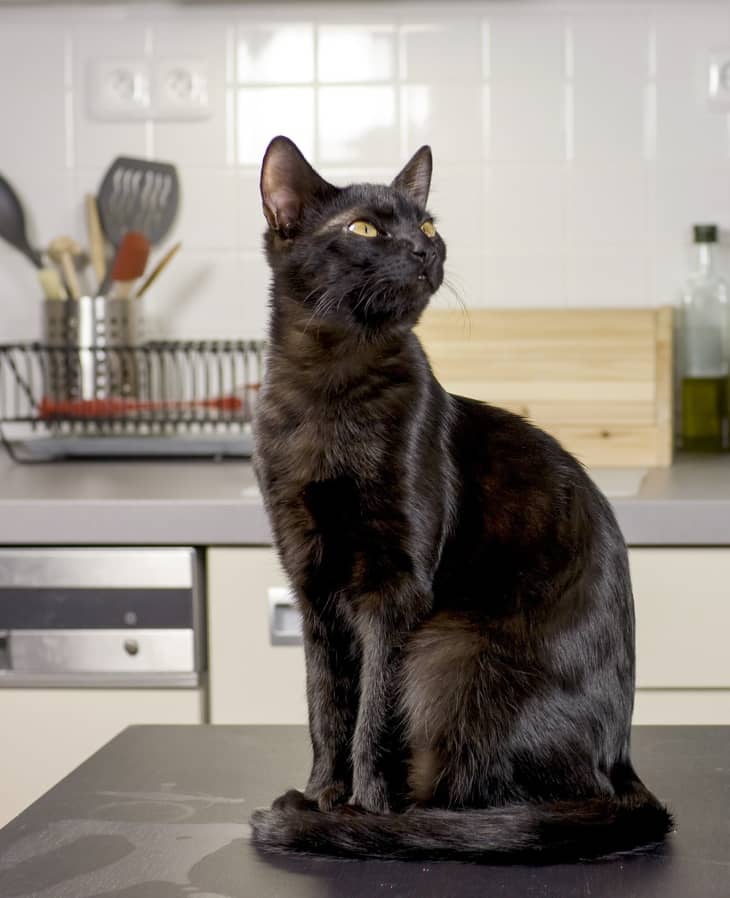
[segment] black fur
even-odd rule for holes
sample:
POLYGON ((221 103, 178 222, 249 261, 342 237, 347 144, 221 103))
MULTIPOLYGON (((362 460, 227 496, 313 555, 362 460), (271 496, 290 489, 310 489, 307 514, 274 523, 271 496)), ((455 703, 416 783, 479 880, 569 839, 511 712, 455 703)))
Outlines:
POLYGON ((303 617, 313 769, 304 794, 292 790, 252 818, 255 842, 263 848, 366 857, 560 860, 599 856, 656 842, 671 828, 671 817, 633 772, 628 751, 634 684, 634 615, 626 549, 610 507, 576 460, 548 435, 507 411, 446 393, 435 379, 412 328, 442 280, 445 247, 425 208, 431 173, 431 151, 421 148, 390 186, 360 185, 337 189, 320 178, 289 140, 279 137, 269 145, 262 169, 262 195, 267 222, 266 248, 273 275, 268 369, 257 411, 256 468, 282 561, 298 597, 303 617), (355 220, 371 222, 378 236, 361 236, 347 227, 355 220))

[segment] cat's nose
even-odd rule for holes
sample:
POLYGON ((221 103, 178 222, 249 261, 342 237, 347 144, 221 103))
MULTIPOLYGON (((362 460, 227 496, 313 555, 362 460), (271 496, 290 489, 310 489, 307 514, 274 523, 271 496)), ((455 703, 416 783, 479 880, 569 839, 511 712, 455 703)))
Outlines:
POLYGON ((433 264, 437 257, 436 251, 431 247, 425 247, 414 244, 410 248, 411 254, 420 261, 420 262, 424 267, 433 264))

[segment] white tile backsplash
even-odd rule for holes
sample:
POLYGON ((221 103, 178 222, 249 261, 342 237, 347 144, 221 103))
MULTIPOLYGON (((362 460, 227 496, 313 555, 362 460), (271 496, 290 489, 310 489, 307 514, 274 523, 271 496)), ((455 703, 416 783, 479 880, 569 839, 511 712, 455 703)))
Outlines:
POLYGON ((649 274, 646 256, 608 249, 600 251, 572 252, 567 256, 565 264, 565 303, 570 306, 642 306, 647 304, 649 274))
POLYGON ((317 57, 317 78, 323 83, 391 82, 395 76, 395 60, 396 30, 394 25, 321 25, 318 30, 317 57))
POLYGON ((146 329, 149 335, 154 338, 187 339, 193 336, 197 339, 231 338, 238 333, 245 335, 251 333, 244 305, 245 293, 239 256, 232 252, 187 250, 178 254, 164 274, 143 298, 146 329), (222 320, 228 322, 225 328, 220 325, 222 320))
MULTIPOLYGON (((549 252, 531 253, 512 252, 485 256, 484 265, 484 305, 499 307, 515 305, 526 307, 548 307, 566 304, 564 261, 560 253, 549 252)), ((593 304, 587 300, 586 305, 593 304)))
POLYGON ((575 160, 621 160, 632 161, 644 158, 645 152, 644 134, 645 88, 648 78, 649 19, 645 13, 624 14, 620 15, 582 15, 571 18, 573 57, 573 121, 575 160))
POLYGON ((565 74, 566 36, 566 16, 559 11, 548 14, 535 8, 524 9, 520 11, 487 14, 489 29, 489 68, 487 77, 496 83, 517 81, 535 85, 547 82, 561 82, 565 74))
MULTIPOLYGON (((435 166, 430 204, 449 248, 447 278, 469 305, 645 305, 672 300, 686 271, 691 223, 698 220, 716 221, 727 235, 730 224, 730 114, 709 111, 703 94, 707 51, 730 44, 730 9, 726 3, 685 0, 628 3, 531 0, 437 4, 300 3, 80 5, 0 7, 0 171, 16 185, 26 207, 31 238, 41 245, 63 231, 84 238, 83 192, 97 189, 104 170, 120 154, 164 158, 179 166, 182 186, 181 213, 169 240, 182 239, 184 248, 146 302, 154 334, 176 337, 264 334, 268 275, 260 247, 264 222, 258 192, 259 164, 267 143, 276 133, 287 133, 332 182, 389 181, 422 142, 433 146, 435 166), (203 60, 209 71, 210 117, 199 121, 100 122, 90 117, 86 79, 92 61, 126 58, 203 60)), ((0 246, 0 340, 38 336, 38 288, 34 269, 9 248, 0 246)), ((436 302, 456 307, 456 299, 444 287, 436 302)))
POLYGON ((253 251, 261 250, 265 223, 259 189, 259 171, 251 169, 236 172, 237 183, 235 199, 238 210, 239 249, 253 251))
POLYGON ((314 80, 314 27, 312 23, 295 21, 241 25, 237 33, 237 80, 243 83, 308 83, 314 80))
POLYGON ((428 204, 429 209, 433 212, 438 229, 448 241, 449 246, 458 251, 472 253, 481 251, 485 219, 484 208, 481 200, 484 175, 484 166, 476 163, 467 164, 438 166, 434 172, 428 204))
POLYGON ((200 167, 226 164, 227 130, 234 128, 234 122, 227 121, 226 100, 226 73, 228 65, 227 55, 229 51, 226 24, 217 21, 207 22, 196 22, 155 25, 151 40, 155 56, 164 60, 203 60, 207 66, 208 80, 208 115, 205 119, 184 122, 160 121, 154 123, 154 154, 162 160, 174 159, 178 165, 200 167))
POLYGON ((491 164, 486 171, 483 207, 485 241, 484 246, 485 253, 504 252, 538 252, 547 249, 560 253, 565 243, 565 215, 566 165, 559 163, 516 164, 515 163, 491 164))
POLYGON ((490 86, 489 159, 495 161, 558 161, 566 158, 564 90, 562 81, 556 78, 533 82, 517 80, 494 81, 490 86))
POLYGON ((31 338, 37 339, 40 333, 41 292, 34 269, 27 260, 7 244, 1 243, 0 251, 0 342, 13 342, 31 338))
POLYGON ((25 172, 49 170, 62 170, 66 164, 65 65, 67 30, 59 26, 36 24, 3 24, 0 9, 0 114, 2 118, 0 148, 0 169, 9 177, 25 172))
POLYGON ((671 164, 660 162, 651 171, 651 181, 654 194, 653 225, 659 243, 685 245, 690 239, 692 223, 705 221, 722 223, 727 227, 730 204, 730 159, 723 164, 671 164))
POLYGON ((312 157, 314 150, 314 87, 262 87, 240 88, 237 97, 236 122, 238 142, 238 160, 241 165, 259 166, 267 145, 274 136, 284 133, 295 141, 305 155, 312 157))
POLYGON ((400 30, 400 80, 415 82, 428 82, 436 80, 440 83, 453 82, 468 84, 478 83, 481 77, 482 55, 482 43, 479 18, 465 17, 455 21, 421 21, 411 23, 407 18, 400 30))
POLYGON ((148 145, 150 130, 144 121, 117 122, 96 120, 90 114, 87 82, 93 76, 92 63, 96 60, 134 59, 144 58, 150 30, 141 20, 133 23, 117 22, 111 27, 108 23, 80 24, 73 27, 71 48, 73 79, 72 87, 73 107, 73 132, 74 164, 78 167, 107 167, 117 155, 146 156, 153 149, 148 145))
POLYGON ((395 87, 391 85, 326 86, 318 89, 318 157, 324 164, 377 165, 398 157, 398 135, 396 111, 397 96, 395 87))
POLYGON ((240 245, 239 232, 239 214, 238 179, 235 171, 228 169, 188 169, 181 187, 180 208, 174 227, 166 239, 167 244, 182 241, 186 249, 205 250, 236 249, 240 245))
POLYGON ((627 163, 576 163, 569 167, 566 177, 566 234, 568 246, 580 248, 590 247, 623 246, 627 255, 645 253, 649 233, 648 198, 649 194, 648 167, 642 162, 627 163))
POLYGON ((708 55, 711 49, 730 46, 730 10, 726 3, 713 7, 699 7, 696 13, 685 6, 670 12, 656 21, 657 49, 657 125, 658 159, 667 162, 680 162, 715 163, 730 160, 730 133, 727 114, 709 111, 706 100, 708 55))
POLYGON ((476 162, 482 157, 482 107, 481 88, 478 83, 468 84, 434 83, 432 84, 407 85, 401 88, 401 111, 404 123, 405 153, 409 154, 422 145, 427 143, 431 145, 436 162, 476 162))
POLYGON ((485 296, 483 288, 483 277, 484 259, 483 254, 476 252, 465 252, 457 248, 448 251, 447 257, 444 269, 444 282, 435 299, 437 305, 442 308, 457 309, 466 309, 485 305, 485 296))

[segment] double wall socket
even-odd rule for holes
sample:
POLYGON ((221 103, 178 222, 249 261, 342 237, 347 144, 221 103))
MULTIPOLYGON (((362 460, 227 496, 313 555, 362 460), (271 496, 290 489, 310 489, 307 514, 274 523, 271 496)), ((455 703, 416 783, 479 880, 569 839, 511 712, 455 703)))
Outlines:
POLYGON ((136 59, 95 60, 89 63, 87 71, 87 93, 90 113, 93 118, 108 121, 123 121, 144 119, 161 120, 195 120, 210 117, 208 68, 205 61, 190 59, 151 60, 140 58, 136 59))

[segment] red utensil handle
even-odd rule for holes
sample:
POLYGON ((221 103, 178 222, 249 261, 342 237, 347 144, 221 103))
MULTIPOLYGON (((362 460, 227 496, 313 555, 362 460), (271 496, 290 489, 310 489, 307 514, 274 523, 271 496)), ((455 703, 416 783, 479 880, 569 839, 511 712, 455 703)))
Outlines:
POLYGON ((191 410, 197 408, 207 408, 222 411, 238 411, 245 405, 240 397, 232 395, 200 400, 188 401, 139 400, 118 398, 79 400, 54 400, 44 397, 38 405, 39 416, 44 418, 59 417, 82 417, 95 418, 112 417, 144 412, 191 410))

